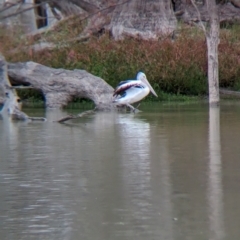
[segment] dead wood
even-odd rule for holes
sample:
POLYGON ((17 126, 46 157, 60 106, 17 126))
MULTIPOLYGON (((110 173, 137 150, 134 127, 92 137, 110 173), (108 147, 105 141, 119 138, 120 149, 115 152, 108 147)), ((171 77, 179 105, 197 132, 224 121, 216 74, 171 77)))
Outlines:
MULTIPOLYGON (((229 3, 225 4, 218 4, 217 7, 217 11, 219 14, 219 19, 220 23, 225 22, 230 22, 239 21, 240 19, 240 8, 235 7, 233 4, 229 3)), ((181 15, 179 19, 180 19, 185 23, 189 24, 196 23, 200 22, 199 17, 199 15, 194 6, 190 4, 186 4, 183 9, 180 9, 185 12, 181 15)), ((207 5, 202 5, 204 6, 198 6, 198 10, 201 16, 201 20, 204 22, 209 22, 210 18, 207 9, 207 5)))
POLYGON ((222 88, 219 89, 221 96, 222 97, 229 97, 240 98, 240 92, 238 91, 234 91, 222 88))
POLYGON ((84 70, 74 70, 56 69, 52 68, 33 62, 26 62, 22 63, 8 63, 8 74, 12 82, 16 85, 22 85, 30 87, 39 90, 43 93, 45 99, 45 103, 47 108, 61 108, 65 106, 75 98, 84 98, 92 100, 95 104, 97 110, 111 110, 115 108, 112 102, 112 98, 113 88, 102 79, 98 77, 91 74, 84 70))
MULTIPOLYGON (((73 14, 70 10, 71 15, 68 14, 54 25, 46 28, 40 29, 34 32, 29 33, 27 36, 34 38, 35 41, 42 41, 31 46, 23 48, 20 48, 10 51, 15 52, 32 50, 36 52, 46 49, 52 49, 60 46, 63 47, 68 46, 73 42, 82 42, 87 40, 92 36, 98 36, 105 32, 109 32, 112 37, 116 39, 121 39, 125 37, 130 37, 148 39, 158 39, 160 34, 171 38, 176 28, 176 17, 185 23, 192 25, 199 23, 199 15, 192 4, 185 4, 175 12, 170 9, 167 3, 156 3, 152 0, 149 2, 147 10, 144 4, 140 3, 136 0, 127 0, 120 3, 113 4, 101 9, 93 4, 90 4, 84 1, 71 1, 71 4, 79 7, 85 10, 85 12, 77 11, 73 14), (60 43, 46 42, 45 35, 46 32, 55 32, 61 30, 62 24, 67 24, 69 28, 76 24, 82 24, 86 21, 88 21, 82 32, 77 36, 70 39, 63 39, 60 43), (145 14, 141 13, 147 11, 145 14)), ((240 10, 233 2, 237 2, 240 0, 233 0, 232 3, 222 4, 217 5, 220 18, 219 19, 220 23, 233 22, 240 19, 240 10)), ((209 22, 209 15, 205 5, 200 5, 198 7, 202 22, 209 22)), ((56 4, 68 4, 64 1, 52 1, 56 4)))
POLYGON ((41 91, 43 94, 46 101, 46 107, 53 108, 60 108, 68 104, 68 102, 77 97, 91 99, 96 105, 95 109, 81 113, 77 115, 70 115, 57 121, 61 123, 71 119, 79 118, 89 114, 93 113, 97 110, 111 110, 115 109, 112 99, 113 88, 102 79, 91 74, 83 70, 70 70, 50 68, 34 62, 16 63, 11 63, 7 64, 3 56, 0 60, 0 89, 3 94, 3 107, 0 113, 3 116, 11 116, 11 119, 18 120, 44 121, 47 119, 40 117, 38 118, 34 117, 30 117, 20 110, 20 98, 18 97, 15 89, 20 88, 33 88, 41 91), (12 86, 11 83, 18 86, 12 86), (8 78, 9 75, 10 81, 8 78))
POLYGON ((85 111, 79 114, 75 115, 69 115, 62 118, 58 120, 54 121, 55 122, 63 123, 69 120, 80 118, 82 118, 84 116, 89 115, 95 113, 96 110, 94 109, 95 110, 91 110, 85 111))
POLYGON ((240 8, 240 0, 232 0, 230 1, 235 7, 240 8))
POLYGON ((46 120, 43 118, 39 118, 29 117, 28 115, 21 111, 21 101, 17 94, 16 90, 12 87, 8 77, 7 70, 7 63, 2 55, 0 55, 0 88, 3 100, 3 106, 0 112, 1 119, 2 118, 9 118, 13 120, 24 120, 22 121, 31 120, 46 120))

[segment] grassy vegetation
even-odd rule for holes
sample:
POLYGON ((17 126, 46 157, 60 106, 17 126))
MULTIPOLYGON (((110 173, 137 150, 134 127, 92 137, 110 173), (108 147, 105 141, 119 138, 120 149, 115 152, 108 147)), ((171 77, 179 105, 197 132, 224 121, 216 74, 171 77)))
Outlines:
MULTIPOLYGON (((71 27, 61 26, 56 29, 54 33, 47 33, 36 39, 22 39, 16 38, 16 33, 10 33, 0 29, 0 50, 5 56, 7 60, 12 62, 21 61, 34 61, 52 67, 57 68, 76 69, 74 68, 84 69, 93 74, 101 77, 114 87, 120 81, 125 79, 134 78, 136 73, 140 70, 145 72, 149 80, 160 97, 157 100, 188 100, 201 96, 205 96, 208 90, 207 85, 207 72, 206 43, 201 31, 195 29, 189 28, 182 29, 178 37, 174 42, 169 39, 164 39, 160 41, 148 41, 132 39, 127 39, 123 41, 114 41, 106 34, 100 38, 93 37, 88 42, 82 43, 77 42, 63 45, 60 39, 66 43, 78 34, 82 26, 72 24, 71 27), (21 47, 30 45, 35 42, 44 40, 58 43, 60 47, 50 51, 46 50, 41 52, 25 51, 12 51, 21 47)), ((240 28, 237 24, 229 29, 221 29, 221 41, 219 47, 220 79, 220 86, 229 88, 240 91, 240 28)), ((19 94, 25 98, 27 97, 42 98, 37 92, 28 91, 19 94)), ((157 99, 150 97, 148 99, 152 101, 157 99)))

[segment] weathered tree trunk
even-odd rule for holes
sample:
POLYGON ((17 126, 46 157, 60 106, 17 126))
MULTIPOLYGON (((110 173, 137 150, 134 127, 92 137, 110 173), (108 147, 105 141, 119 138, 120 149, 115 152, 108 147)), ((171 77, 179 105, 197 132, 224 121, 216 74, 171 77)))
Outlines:
POLYGON ((41 91, 45 97, 46 107, 51 108, 60 108, 67 105, 71 101, 76 97, 83 98, 91 99, 95 104, 97 109, 102 110, 110 110, 114 108, 112 101, 113 88, 109 85, 102 79, 91 74, 83 70, 75 70, 55 69, 38 64, 34 62, 28 62, 24 63, 8 63, 8 74, 14 84, 21 85, 25 85, 30 86, 41 91))
POLYGON ((98 1, 87 1, 83 0, 79 1, 75 0, 61 0, 59 1, 53 0, 50 5, 56 8, 62 12, 66 16, 76 12, 78 8, 89 14, 88 23, 85 30, 81 35, 82 39, 88 37, 93 33, 97 32, 104 28, 109 30, 115 39, 122 39, 127 36, 138 37, 145 39, 156 39, 162 35, 171 35, 175 29, 177 23, 175 15, 173 11, 171 0, 131 0, 119 2, 115 0, 109 1, 104 0, 98 1), (74 3, 76 7, 74 11, 71 7, 74 3), (96 3, 100 1, 100 5, 96 3))
POLYGON ((0 56, 0 89, 1 93, 5 96, 4 99, 3 107, 0 112, 0 116, 3 118, 7 118, 21 120, 26 120, 29 118, 25 113, 21 112, 20 107, 21 107, 20 98, 18 97, 16 92, 12 87, 8 78, 7 73, 7 64, 3 56, 1 54, 0 56))
POLYGON ((33 8, 35 4, 33 0, 25 0, 20 6, 20 8, 21 10, 28 9, 30 10, 21 13, 20 16, 21 25, 23 28, 24 33, 28 33, 31 32, 36 31, 37 27, 36 17, 35 15, 34 8, 33 8))
POLYGON ((210 105, 219 103, 219 72, 218 55, 219 35, 219 20, 218 11, 215 0, 207 0, 207 5, 208 11, 210 18, 210 28, 206 35, 208 54, 208 74, 209 96, 209 103, 210 105))
POLYGON ((129 36, 138 37, 145 39, 157 39, 161 35, 167 35, 172 34, 176 27, 177 22, 172 7, 170 0, 146 0, 142 1, 136 0, 131 0, 123 4, 117 6, 113 13, 110 26, 110 29, 115 40, 116 39, 121 39, 125 36, 129 36))
MULTIPOLYGON (((80 39, 84 39, 90 37, 92 33, 96 33, 104 29, 109 29, 115 39, 121 39, 127 36, 139 37, 145 39, 157 39, 161 35, 169 35, 175 30, 177 21, 176 20, 175 13, 181 21, 188 23, 193 23, 198 22, 198 17, 192 5, 190 0, 128 0, 120 2, 116 0, 53 0, 49 1, 43 0, 26 0, 23 2, 15 0, 6 1, 4 5, 0 6, 0 24, 4 23, 11 26, 15 24, 23 26, 25 33, 34 32, 37 27, 36 19, 38 18, 35 9, 31 8, 36 1, 35 7, 42 3, 43 5, 48 3, 52 11, 51 15, 47 10, 48 23, 52 23, 53 16, 58 20, 65 16, 69 16, 75 14, 84 13, 84 19, 88 18, 88 24, 80 39)), ((240 19, 240 7, 239 0, 229 0, 229 2, 222 4, 218 4, 219 16, 220 22, 233 22, 240 19)), ((199 12, 201 13, 202 21, 209 21, 209 17, 207 9, 202 3, 203 1, 197 1, 200 5, 198 3, 199 12)), ((80 16, 79 21, 83 20, 80 16)))
POLYGON ((18 27, 20 26, 24 33, 28 33, 36 30, 37 28, 36 16, 35 15, 34 6, 35 4, 33 0, 29 0, 21 1, 14 0, 7 2, 7 1, 3 4, 0 5, 0 23, 8 26, 9 27, 17 26, 18 27))
POLYGON ((209 148, 209 155, 208 170, 207 168, 208 174, 208 194, 209 218, 209 226, 211 230, 209 235, 209 239, 225 239, 226 236, 224 232, 224 218, 223 189, 223 182, 222 184, 223 179, 222 166, 223 163, 221 157, 221 151, 220 116, 220 106, 209 106, 209 137, 208 135, 209 143, 208 141, 209 148))
POLYGON ((219 15, 217 6, 215 0, 206 0, 208 15, 210 19, 209 23, 211 27, 205 27, 202 21, 202 17, 198 7, 197 6, 194 0, 191 0, 192 4, 193 5, 198 16, 198 21, 199 21, 205 35, 207 43, 207 47, 208 69, 208 78, 209 100, 209 105, 218 105, 220 99, 219 94, 219 71, 218 56, 219 34, 219 15))

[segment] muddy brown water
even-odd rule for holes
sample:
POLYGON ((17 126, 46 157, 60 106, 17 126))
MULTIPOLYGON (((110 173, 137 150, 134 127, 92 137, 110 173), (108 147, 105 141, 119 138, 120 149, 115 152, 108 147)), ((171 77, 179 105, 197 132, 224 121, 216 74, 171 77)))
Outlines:
POLYGON ((49 121, 42 123, 25 123, 0 121, 0 239, 7 240, 33 239, 90 240, 158 240, 220 240, 227 239, 236 240, 240 239, 240 106, 240 102, 223 101, 220 108, 209 108, 206 103, 186 104, 150 104, 142 107, 143 112, 136 114, 100 113, 63 124, 53 123, 52 120, 60 119, 67 112, 26 109, 29 115, 46 115, 49 121))

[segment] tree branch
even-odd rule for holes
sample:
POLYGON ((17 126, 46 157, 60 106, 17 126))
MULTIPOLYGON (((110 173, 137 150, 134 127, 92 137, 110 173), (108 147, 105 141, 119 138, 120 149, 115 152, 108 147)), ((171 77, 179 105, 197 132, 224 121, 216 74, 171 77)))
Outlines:
POLYGON ((201 16, 201 15, 198 8, 195 3, 194 0, 191 0, 191 2, 195 9, 197 13, 199 21, 200 21, 200 24, 204 33, 205 37, 207 37, 207 31, 202 21, 201 16))
POLYGON ((83 0, 79 1, 80 0, 71 0, 71 2, 83 9, 85 11, 89 13, 93 13, 92 14, 97 12, 98 10, 99 12, 99 8, 94 5, 87 2, 83 0))
MULTIPOLYGON (((8 18, 11 17, 15 16, 22 13, 33 9, 37 7, 42 5, 44 3, 39 3, 41 4, 35 4, 35 5, 28 8, 26 8, 22 10, 20 10, 16 12, 9 14, 0 18, 0 21, 8 18)), ((20 4, 22 4, 21 2, 20 4)))
POLYGON ((4 12, 4 11, 8 10, 13 7, 19 5, 17 4, 21 4, 22 0, 17 1, 19 2, 8 4, 5 8, 4 6, 1 10, 0 8, 0 13, 4 12))
POLYGON ((95 113, 96 109, 92 110, 85 111, 77 115, 69 115, 58 120, 54 121, 55 122, 63 123, 69 120, 73 119, 82 118, 84 116, 95 113))

